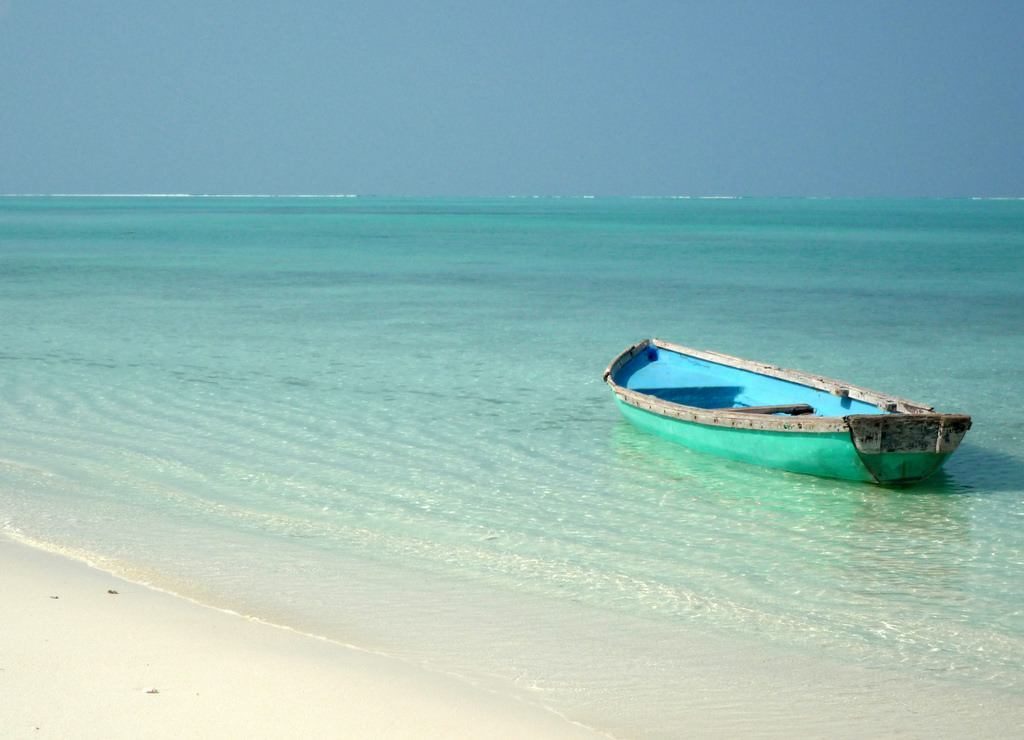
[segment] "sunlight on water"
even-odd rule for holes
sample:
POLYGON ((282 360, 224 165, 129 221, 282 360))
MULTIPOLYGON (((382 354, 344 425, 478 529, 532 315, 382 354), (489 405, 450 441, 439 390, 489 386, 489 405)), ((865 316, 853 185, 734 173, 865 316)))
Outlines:
POLYGON ((628 691, 638 704, 618 717, 656 706, 670 734, 678 668, 702 639, 730 641, 975 688, 1020 690, 1024 660, 1024 606, 1018 580, 1024 561, 1024 431, 1000 390, 1024 362, 1023 211, 1018 203, 871 203, 808 201, 449 201, 6 199, 0 206, 0 524, 9 532, 92 558, 130 576, 310 631, 408 656, 441 669, 542 692, 554 704, 592 714, 603 701, 628 691), (914 489, 889 489, 765 471, 692 453, 639 432, 620 418, 599 375, 614 353, 648 335, 811 370, 973 415, 976 426, 940 476, 914 489), (590 654, 566 647, 567 636, 613 647, 590 654), (646 656, 648 668, 619 669, 646 656))

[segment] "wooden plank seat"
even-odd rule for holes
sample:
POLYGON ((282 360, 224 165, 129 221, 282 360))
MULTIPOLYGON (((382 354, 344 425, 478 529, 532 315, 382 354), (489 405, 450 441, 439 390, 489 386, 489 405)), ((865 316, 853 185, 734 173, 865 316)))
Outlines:
POLYGON ((729 412, 735 412, 759 414, 787 414, 796 416, 798 415, 813 414, 815 410, 811 405, 804 403, 799 404, 777 405, 725 408, 714 409, 714 411, 729 412))

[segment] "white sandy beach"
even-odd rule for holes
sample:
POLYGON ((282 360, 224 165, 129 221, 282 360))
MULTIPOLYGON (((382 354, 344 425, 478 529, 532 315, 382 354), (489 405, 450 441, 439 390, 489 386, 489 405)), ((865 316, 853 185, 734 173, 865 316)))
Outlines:
MULTIPOLYGON (((87 565, 0 537, 0 738, 221 738, 225 737, 494 738, 677 737, 658 717, 640 716, 624 695, 602 710, 582 709, 612 731, 605 735, 538 707, 390 657, 370 653, 205 606, 119 578, 87 565)), ((939 693, 904 683, 898 676, 882 671, 812 664, 784 655, 729 653, 711 643, 695 647, 688 670, 673 678, 688 737, 948 738, 1017 736, 1024 725, 1019 707, 1006 695, 970 690, 939 693)))
POLYGON ((102 571, 0 537, 0 735, 17 738, 344 737, 592 737, 596 734, 544 710, 384 656, 370 654, 204 606, 116 578, 102 571))

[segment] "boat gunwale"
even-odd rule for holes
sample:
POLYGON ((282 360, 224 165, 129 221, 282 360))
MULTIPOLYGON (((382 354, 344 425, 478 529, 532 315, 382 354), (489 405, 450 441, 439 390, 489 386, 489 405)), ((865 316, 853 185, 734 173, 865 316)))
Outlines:
POLYGON ((724 409, 705 409, 671 402, 621 386, 614 379, 614 374, 631 359, 651 345, 671 352, 781 380, 841 396, 845 395, 891 412, 890 416, 919 417, 922 423, 938 420, 941 426, 958 422, 971 422, 967 415, 936 413, 932 407, 823 376, 744 359, 721 353, 691 348, 657 339, 643 339, 620 353, 604 371, 603 378, 621 401, 640 409, 685 422, 741 429, 796 433, 833 433, 850 431, 850 418, 879 416, 874 414, 855 414, 843 416, 762 416, 724 409))

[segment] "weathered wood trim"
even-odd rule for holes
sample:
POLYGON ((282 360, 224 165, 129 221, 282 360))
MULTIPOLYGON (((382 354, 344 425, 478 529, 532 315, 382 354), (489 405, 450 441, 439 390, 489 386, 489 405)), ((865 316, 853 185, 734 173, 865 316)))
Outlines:
POLYGON ((711 410, 671 403, 646 394, 638 393, 615 384, 613 387, 618 398, 629 405, 663 416, 689 422, 707 425, 746 429, 787 432, 827 433, 849 431, 843 417, 794 417, 744 413, 736 410, 711 410))
POLYGON ((882 393, 824 376, 753 361, 716 352, 695 349, 657 339, 652 339, 641 343, 645 349, 651 342, 655 346, 717 364, 733 367, 784 380, 827 392, 839 396, 845 396, 874 405, 880 408, 902 414, 925 414, 934 412, 933 408, 928 405, 882 393))
POLYGON ((794 415, 814 414, 814 409, 811 405, 804 403, 799 404, 775 405, 727 408, 713 409, 719 411, 759 414, 783 414, 794 415))
POLYGON ((686 422, 731 428, 796 433, 822 433, 849 432, 856 447, 863 455, 888 452, 928 452, 945 453, 954 451, 971 425, 970 416, 935 413, 932 408, 919 403, 873 391, 826 377, 755 362, 718 353, 693 349, 656 339, 636 343, 616 357, 604 372, 603 378, 623 403, 652 413, 686 422), (714 363, 738 368, 864 401, 894 412, 889 414, 865 414, 840 417, 794 417, 752 412, 748 409, 705 409, 673 403, 620 386, 612 378, 619 369, 650 345, 714 363))
POLYGON ((851 430, 851 438, 859 453, 870 455, 896 452, 905 453, 927 453, 948 454, 956 450, 972 423, 970 416, 955 414, 921 414, 915 415, 887 414, 883 415, 853 415, 846 418, 851 430))
POLYGON ((605 370, 602 377, 604 381, 615 387, 619 387, 609 378, 624 365, 641 351, 646 349, 652 341, 645 339, 631 346, 615 358, 613 360, 605 370))
POLYGON ((663 416, 694 423, 743 429, 766 430, 785 432, 812 432, 827 433, 848 431, 848 427, 842 417, 816 417, 804 418, 797 421, 790 417, 754 414, 725 409, 709 410, 669 402, 650 395, 637 392, 619 385, 614 380, 614 374, 638 354, 652 345, 684 354, 691 354, 685 348, 656 340, 645 339, 629 347, 614 359, 604 371, 603 378, 620 400, 629 405, 663 416))

